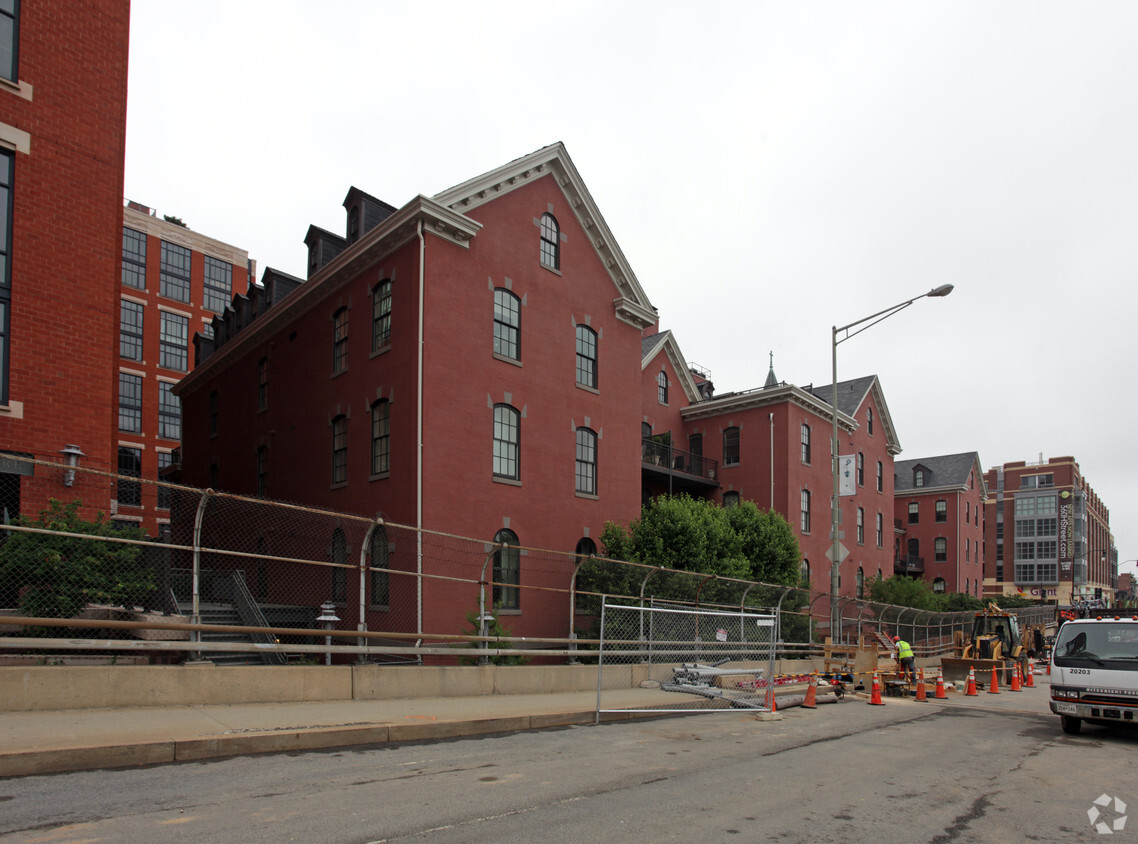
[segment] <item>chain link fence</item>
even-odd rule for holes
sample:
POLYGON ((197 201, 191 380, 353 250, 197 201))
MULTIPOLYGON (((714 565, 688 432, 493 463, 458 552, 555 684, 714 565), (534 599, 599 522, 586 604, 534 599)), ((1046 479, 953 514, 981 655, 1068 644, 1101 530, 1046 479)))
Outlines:
MULTIPOLYGON (((778 619, 772 644, 779 658, 819 656, 829 631, 829 596, 812 590, 740 580, 536 548, 505 545, 343 513, 6 455, 0 486, 0 661, 86 658, 168 663, 207 659, 218 663, 273 664, 320 661, 404 663, 596 661, 603 602, 617 598, 633 606, 768 614, 778 619), (138 501, 157 502, 156 509, 139 510, 138 501)), ((968 629, 971 614, 936 614, 842 598, 840 635, 847 638, 886 627, 901 630, 928 653, 949 648, 954 630, 968 629)))

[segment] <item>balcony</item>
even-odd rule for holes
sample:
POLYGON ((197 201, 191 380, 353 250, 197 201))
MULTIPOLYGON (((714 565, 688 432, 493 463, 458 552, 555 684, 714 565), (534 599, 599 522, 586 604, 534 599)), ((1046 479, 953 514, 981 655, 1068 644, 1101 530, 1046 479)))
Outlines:
POLYGON ((690 452, 674 448, 668 442, 661 442, 653 438, 642 438, 642 473, 646 481, 652 481, 667 484, 671 492, 698 491, 701 495, 709 489, 718 488, 718 461, 690 452))
POLYGON ((920 556, 910 555, 896 555, 894 562, 894 574, 913 576, 924 575, 924 558, 920 556))

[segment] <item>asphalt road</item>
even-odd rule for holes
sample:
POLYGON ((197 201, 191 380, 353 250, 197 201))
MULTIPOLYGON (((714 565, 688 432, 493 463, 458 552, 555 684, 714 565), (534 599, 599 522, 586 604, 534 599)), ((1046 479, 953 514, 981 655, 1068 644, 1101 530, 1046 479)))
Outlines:
POLYGON ((1087 814, 1103 793, 1138 809, 1138 732, 1112 732, 1089 726, 1077 737, 1062 734, 1056 717, 1045 713, 1046 695, 1036 694, 1021 708, 941 705, 889 700, 882 708, 851 700, 812 711, 786 710, 781 721, 761 722, 746 713, 714 713, 423 744, 258 757, 0 780, 0 839, 18 842, 226 842, 337 841, 489 842, 714 841, 986 842, 1138 840, 1138 823, 1113 831, 1120 814, 1113 800, 1098 815, 1113 827, 1110 839, 1095 830, 1087 814))

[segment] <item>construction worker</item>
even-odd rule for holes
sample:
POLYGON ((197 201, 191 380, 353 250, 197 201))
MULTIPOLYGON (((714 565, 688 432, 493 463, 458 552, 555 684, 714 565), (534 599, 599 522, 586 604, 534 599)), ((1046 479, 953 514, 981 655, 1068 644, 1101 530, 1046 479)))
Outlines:
POLYGON ((898 649, 898 654, 897 658, 903 669, 902 676, 910 682, 916 681, 915 658, 914 653, 911 646, 908 642, 903 640, 898 636, 894 636, 893 641, 898 649))

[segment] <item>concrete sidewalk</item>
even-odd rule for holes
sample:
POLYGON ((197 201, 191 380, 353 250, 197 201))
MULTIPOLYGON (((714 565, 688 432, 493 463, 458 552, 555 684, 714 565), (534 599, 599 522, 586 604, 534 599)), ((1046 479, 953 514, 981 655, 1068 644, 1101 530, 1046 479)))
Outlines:
MULTIPOLYGON (((465 696, 448 698, 172 706, 3 713, 0 717, 0 777, 201 760, 231 756, 439 739, 594 723, 597 703, 596 691, 533 694, 465 696)), ((950 693, 947 700, 935 700, 930 693, 927 705, 908 698, 884 697, 885 706, 957 706, 1048 714, 1049 677, 1036 675, 1036 688, 968 697, 959 692, 950 693)), ((677 706, 675 693, 630 689, 604 692, 604 708, 677 706)), ((661 716, 659 712, 602 714, 602 721, 661 716)), ((865 699, 850 694, 843 705, 864 705, 865 699)), ((749 710, 731 710, 746 717, 749 710)))

